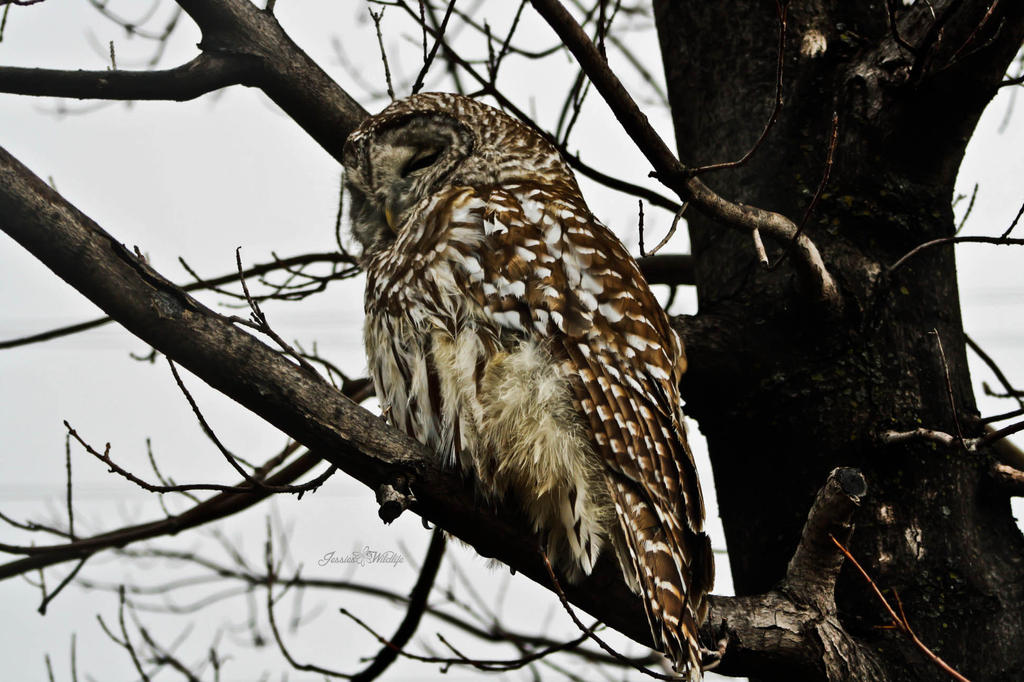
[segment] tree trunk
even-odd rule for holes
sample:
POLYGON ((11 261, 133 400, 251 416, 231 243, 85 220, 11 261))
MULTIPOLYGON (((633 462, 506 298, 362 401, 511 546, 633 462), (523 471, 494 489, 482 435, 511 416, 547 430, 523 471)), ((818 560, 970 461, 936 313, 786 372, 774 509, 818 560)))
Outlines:
MULTIPOLYGON (((969 437, 981 434, 966 358, 952 245, 925 250, 890 275, 888 268, 916 245, 955 233, 950 197, 966 143, 1024 36, 1024 3, 936 2, 897 7, 898 38, 883 4, 817 0, 788 6, 781 115, 750 161, 739 168, 708 172, 702 179, 723 196, 801 219, 825 174, 835 112, 838 126, 830 178, 805 226, 843 290, 843 314, 824 316, 801 286, 789 262, 767 271, 759 265, 750 236, 723 228, 696 212, 688 214, 701 312, 679 320, 691 365, 683 387, 688 409, 708 439, 737 594, 760 594, 781 580, 816 490, 834 466, 855 466, 864 472, 870 491, 857 515, 851 550, 883 589, 896 590, 919 638, 972 681, 1021 679, 1024 665, 1024 542, 1010 512, 1009 499, 988 476, 994 455, 922 441, 884 444, 884 431, 926 427, 969 437)), ((771 113, 775 98, 780 15, 774 2, 659 1, 655 8, 680 155, 691 166, 738 159, 755 143, 771 113)), ((889 620, 861 576, 845 566, 836 592, 846 629, 880 653, 895 680, 941 679, 944 675, 897 631, 877 629, 889 620)), ((785 249, 769 243, 769 255, 775 263, 785 249)))

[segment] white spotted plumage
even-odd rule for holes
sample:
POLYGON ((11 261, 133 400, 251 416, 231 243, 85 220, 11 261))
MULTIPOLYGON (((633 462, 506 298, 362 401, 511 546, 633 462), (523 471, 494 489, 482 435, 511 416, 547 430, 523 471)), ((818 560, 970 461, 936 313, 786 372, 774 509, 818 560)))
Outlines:
POLYGON ((364 246, 363 263, 367 273, 365 339, 371 372, 381 401, 391 421, 473 477, 480 492, 493 503, 520 506, 552 559, 570 580, 590 572, 604 547, 613 550, 627 582, 642 598, 654 639, 692 681, 701 678, 697 629, 705 618, 713 573, 699 485, 684 433, 677 384, 686 365, 681 343, 626 250, 588 211, 573 177, 554 148, 526 126, 489 107, 460 96, 434 93, 402 99, 362 124, 346 143, 345 160, 353 202, 353 233, 364 246))

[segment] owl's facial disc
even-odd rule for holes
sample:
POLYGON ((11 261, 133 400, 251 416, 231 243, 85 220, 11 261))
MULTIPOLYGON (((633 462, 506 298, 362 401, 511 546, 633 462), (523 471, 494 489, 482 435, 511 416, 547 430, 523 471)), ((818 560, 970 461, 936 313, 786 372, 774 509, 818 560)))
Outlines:
POLYGON ((406 216, 408 210, 424 196, 425 190, 429 190, 437 180, 437 164, 450 150, 448 146, 427 144, 410 146, 396 146, 384 148, 380 156, 388 161, 374 169, 382 175, 376 178, 379 188, 383 189, 383 214, 387 224, 393 233, 397 233, 406 216))
POLYGON ((472 152, 474 145, 473 137, 464 124, 448 115, 431 111, 403 116, 368 120, 350 140, 345 149, 345 164, 349 174, 349 186, 352 197, 352 229, 354 235, 369 252, 390 243, 407 223, 415 207, 441 189, 456 170, 472 152))

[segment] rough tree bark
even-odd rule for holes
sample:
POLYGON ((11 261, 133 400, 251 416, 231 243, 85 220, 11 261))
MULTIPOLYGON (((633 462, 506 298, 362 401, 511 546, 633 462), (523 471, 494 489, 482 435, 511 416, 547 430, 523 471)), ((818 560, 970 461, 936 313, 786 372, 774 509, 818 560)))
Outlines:
MULTIPOLYGON (((677 322, 686 339, 691 367, 683 385, 687 408, 708 439, 738 595, 762 593, 782 578, 812 497, 826 472, 839 465, 860 467, 871 490, 858 514, 851 549, 883 587, 897 589, 914 629, 937 653, 974 681, 1024 678, 1024 543, 1010 512, 1008 498, 987 476, 995 453, 948 448, 920 440, 886 445, 878 437, 885 431, 926 427, 957 434, 957 419, 967 437, 981 435, 967 364, 952 245, 928 249, 890 276, 888 267, 917 244, 955 233, 950 200, 963 151, 983 108, 996 90, 1024 35, 1024 4, 974 1, 899 4, 896 29, 890 24, 886 4, 819 0, 789 3, 781 117, 748 164, 707 174, 703 179, 725 196, 795 218, 804 214, 823 175, 835 112, 839 127, 830 179, 806 227, 843 289, 843 317, 823 317, 809 306, 788 264, 769 272, 759 266, 748 237, 725 230, 697 212, 689 215, 700 314, 677 322), (945 383, 948 365, 956 416, 945 383)), ((655 6, 681 160, 693 166, 740 158, 758 137, 773 108, 779 21, 776 3, 765 0, 737 3, 659 1, 655 6)), ((892 679, 917 680, 943 676, 896 632, 875 627, 888 621, 862 579, 846 567, 837 594, 843 625, 881 655, 892 679)), ((769 679, 795 679, 796 671, 781 671, 769 679)))

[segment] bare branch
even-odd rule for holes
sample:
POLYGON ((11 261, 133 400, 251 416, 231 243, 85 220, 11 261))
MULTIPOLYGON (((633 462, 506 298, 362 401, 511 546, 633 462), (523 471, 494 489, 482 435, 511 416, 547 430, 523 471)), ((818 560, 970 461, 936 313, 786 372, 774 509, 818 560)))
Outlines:
POLYGON ((674 216, 670 228, 666 234, 658 244, 645 255, 652 256, 656 254, 660 249, 664 247, 675 233, 679 222, 683 215, 689 205, 689 202, 684 202, 674 216))
POLYGON ((53 591, 45 595, 37 610, 41 615, 45 615, 47 610, 48 606, 53 600, 75 577, 84 565, 89 556, 80 559, 73 569, 68 573, 53 591))
MULTIPOLYGON (((177 515, 158 520, 118 529, 58 545, 41 545, 32 547, 30 552, 20 547, 14 549, 19 553, 29 554, 23 558, 0 565, 0 580, 48 566, 89 556, 99 551, 165 535, 172 534, 235 514, 258 503, 271 493, 264 490, 249 492, 225 492, 210 498, 177 515)), ((307 452, 285 467, 267 478, 268 485, 281 485, 289 483, 309 472, 322 459, 307 452)), ((299 448, 296 443, 291 448, 299 448)))
POLYGON ((965 334, 964 338, 967 345, 989 368, 1006 391, 1008 397, 1015 398, 1020 407, 1024 409, 1024 395, 1015 389, 999 366, 991 356, 980 347, 970 336, 965 334))
POLYGON ((1024 471, 1009 465, 997 462, 992 465, 991 470, 991 474, 1002 487, 1013 495, 1020 497, 1024 497, 1024 471))
POLYGON ((952 382, 950 376, 949 367, 940 335, 937 329, 933 329, 931 332, 935 337, 942 365, 949 404, 951 413, 958 439, 963 443, 964 438, 954 395, 952 382))
MULTIPOLYGON (((444 644, 455 653, 456 657, 446 657, 416 654, 405 650, 396 648, 397 654, 410 660, 427 663, 438 663, 444 666, 443 670, 452 665, 468 665, 480 670, 492 671, 506 671, 522 668, 555 652, 573 649, 586 639, 586 634, 565 642, 554 644, 515 659, 473 659, 465 656, 446 641, 443 637, 438 636, 444 644)), ((363 620, 345 608, 341 608, 340 613, 347 617, 377 639, 384 647, 392 647, 392 643, 371 627, 363 620)))
POLYGON ((372 9, 368 9, 371 18, 375 28, 387 86, 387 93, 391 101, 395 101, 395 93, 392 81, 390 69, 386 51, 383 40, 381 24, 385 8, 381 8, 381 10, 375 13, 372 9))
MULTIPOLYGON (((777 120, 783 106, 783 77, 785 58, 785 46, 787 27, 787 17, 789 5, 789 0, 776 0, 776 9, 779 20, 779 32, 777 54, 775 99, 772 111, 760 135, 753 145, 741 158, 734 161, 716 163, 692 168, 690 171, 695 174, 721 169, 734 168, 745 165, 763 143, 777 120)), ((831 152, 828 158, 831 162, 831 152)), ((816 202, 812 200, 811 206, 816 202)))
POLYGON ((351 679, 366 682, 378 678, 398 657, 398 653, 409 641, 415 632, 426 609, 428 597, 433 586, 444 554, 445 542, 444 532, 437 527, 433 532, 428 550, 415 585, 410 595, 406 615, 386 646, 383 646, 374 659, 366 668, 351 677, 351 679))
POLYGON ((243 55, 258 62, 259 81, 248 83, 259 87, 333 157, 340 161, 345 140, 349 134, 367 114, 364 108, 344 91, 306 54, 287 35, 273 15, 264 11, 248 0, 177 0, 178 4, 196 23, 202 32, 201 46, 207 53, 243 55))
POLYGON ((805 210, 798 225, 797 232, 793 239, 794 243, 802 235, 811 216, 829 182, 834 161, 834 155, 838 140, 839 120, 838 111, 833 111, 831 130, 822 177, 816 190, 805 210))
MULTIPOLYGON (((354 265, 354 259, 347 254, 330 252, 307 254, 281 259, 275 258, 273 262, 253 266, 244 270, 241 276, 262 276, 279 270, 320 263, 347 264, 354 265)), ((111 317, 105 316, 96 319, 59 328, 24 337, 0 341, 0 350, 46 341, 70 335, 98 327, 113 321, 111 317)), ((240 274, 236 272, 209 279, 204 279, 178 286, 186 292, 214 289, 222 285, 237 281, 240 274)), ((342 279, 350 276, 348 270, 323 277, 331 279, 342 279)))
POLYGON ((121 70, 81 71, 10 67, 0 67, 0 92, 34 96, 116 100, 162 100, 187 101, 216 90, 239 84, 252 85, 255 79, 257 63, 235 55, 203 53, 184 65, 161 71, 127 71, 121 70))
POLYGON ((951 667, 922 642, 913 630, 908 622, 898 595, 894 593, 900 613, 897 615, 876 584, 865 570, 842 543, 833 536, 829 536, 843 554, 855 567, 869 585, 874 593, 881 602, 890 616, 893 626, 912 640, 916 647, 920 650, 941 669, 951 677, 961 682, 970 682, 966 678, 951 667))
MULTIPOLYGON (((205 434, 236 472, 240 474, 245 482, 245 486, 228 489, 233 492, 243 492, 258 489, 276 493, 296 493, 300 497, 306 492, 315 492, 329 478, 337 471, 337 466, 333 464, 319 476, 306 484, 298 485, 269 486, 258 478, 248 474, 238 462, 238 458, 225 447, 204 417, 197 404, 185 386, 172 360, 168 358, 168 363, 177 385, 185 397, 205 434)), ((194 486, 189 486, 193 489, 199 489, 194 486)), ((222 486, 218 490, 225 491, 222 486)), ((138 481, 133 476, 132 481, 138 481)), ((110 464, 108 457, 105 461, 110 464)))
POLYGON ((421 25, 423 26, 424 48, 424 57, 423 64, 411 89, 412 94, 416 94, 422 89, 424 79, 443 41, 442 40, 455 4, 455 0, 450 0, 444 15, 437 30, 438 36, 429 52, 426 52, 426 43, 425 14, 423 8, 424 0, 421 3, 421 25))
POLYGON ((948 244, 969 243, 980 243, 1000 245, 1024 245, 1024 239, 1001 237, 975 236, 954 236, 932 240, 918 245, 899 259, 887 269, 890 276, 904 266, 907 262, 927 249, 948 244))
POLYGON ((848 469, 834 469, 818 494, 810 510, 801 535, 801 540, 787 568, 785 583, 788 587, 799 592, 823 610, 834 609, 834 597, 835 585, 843 559, 842 555, 836 552, 830 541, 837 534, 846 539, 853 533, 852 517, 867 491, 866 482, 858 470, 848 469))
POLYGON ((985 435, 979 437, 962 439, 947 433, 931 429, 921 428, 905 431, 888 430, 879 435, 882 443, 891 444, 920 441, 930 441, 948 447, 961 447, 968 452, 976 452, 1013 434, 1024 431, 1024 420, 996 430, 987 428, 985 435))
POLYGON ((1022 203, 1010 225, 1007 228, 1001 235, 1002 238, 1007 238, 1014 229, 1024 214, 1024 203, 1022 203))
MULTIPOLYGON (((895 444, 918 441, 931 441, 949 447, 961 445, 961 441, 953 435, 937 430, 922 428, 918 428, 905 431, 890 430, 884 431, 880 436, 880 441, 885 444, 895 444)), ((964 447, 969 447, 969 443, 975 439, 965 439, 962 443, 964 447)))

